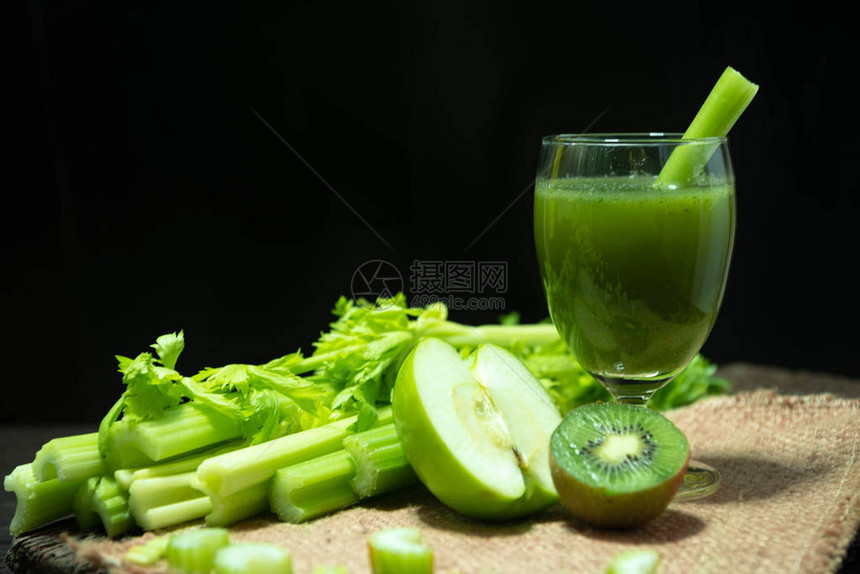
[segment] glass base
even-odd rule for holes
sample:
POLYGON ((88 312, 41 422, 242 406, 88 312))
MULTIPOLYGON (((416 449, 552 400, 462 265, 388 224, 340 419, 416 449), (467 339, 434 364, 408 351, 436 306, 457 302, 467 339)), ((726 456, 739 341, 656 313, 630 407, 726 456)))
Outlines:
POLYGON ((652 395, 675 377, 677 373, 656 377, 618 377, 603 375, 599 373, 594 373, 588 372, 607 389, 616 401, 624 403, 639 405, 645 405, 652 395))
POLYGON ((690 501, 700 499, 711 495, 719 490, 721 479, 720 473, 712 467, 703 463, 691 461, 686 472, 681 485, 675 495, 672 501, 679 502, 690 501))

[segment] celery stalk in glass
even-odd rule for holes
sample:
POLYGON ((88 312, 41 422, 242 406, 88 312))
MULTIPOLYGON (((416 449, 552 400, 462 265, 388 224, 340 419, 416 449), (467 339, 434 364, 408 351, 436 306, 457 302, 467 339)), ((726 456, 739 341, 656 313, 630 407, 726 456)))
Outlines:
MULTIPOLYGON (((718 79, 699 111, 683 135, 683 139, 691 139, 711 137, 725 137, 758 92, 759 86, 749 81, 730 65, 718 79)), ((680 146, 674 149, 662 169, 657 179, 658 185, 684 185, 693 180, 697 172, 702 170, 717 146, 710 147, 698 146, 680 146)))

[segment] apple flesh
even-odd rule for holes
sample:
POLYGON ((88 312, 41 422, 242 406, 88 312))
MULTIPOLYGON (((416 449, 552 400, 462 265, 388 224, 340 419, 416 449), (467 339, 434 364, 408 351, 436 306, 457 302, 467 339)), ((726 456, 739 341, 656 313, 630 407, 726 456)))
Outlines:
POLYGON ((399 372, 392 399, 394 421, 406 456, 421 481, 445 505, 467 516, 488 520, 504 520, 532 514, 559 501, 549 466, 549 440, 562 418, 552 400, 532 373, 511 353, 499 346, 482 344, 465 361, 452 345, 432 337, 419 343, 406 359, 399 372))

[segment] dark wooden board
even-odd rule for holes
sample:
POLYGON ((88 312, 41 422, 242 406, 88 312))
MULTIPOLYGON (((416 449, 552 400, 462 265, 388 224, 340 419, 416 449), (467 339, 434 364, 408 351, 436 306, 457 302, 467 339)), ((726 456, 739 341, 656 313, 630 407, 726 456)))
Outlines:
POLYGON ((83 541, 88 538, 101 538, 100 534, 80 534, 73 519, 67 519, 52 524, 23 536, 14 539, 5 559, 6 567, 15 574, 24 573, 31 574, 64 574, 68 573, 91 574, 103 571, 84 561, 80 560, 73 549, 65 542, 64 533, 68 533, 83 541))

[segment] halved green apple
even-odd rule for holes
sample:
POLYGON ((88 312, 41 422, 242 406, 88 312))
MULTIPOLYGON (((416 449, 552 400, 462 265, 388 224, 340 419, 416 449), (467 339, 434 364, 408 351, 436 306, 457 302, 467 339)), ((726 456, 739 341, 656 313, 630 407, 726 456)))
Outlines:
POLYGON ((429 338, 419 343, 406 359, 399 372, 393 395, 393 416, 406 457, 425 486, 445 505, 468 516, 490 520, 502 520, 528 515, 554 504, 558 498, 549 467, 549 439, 561 420, 558 410, 538 380, 516 357, 503 348, 489 344, 480 345, 465 361, 453 346, 439 339, 429 338))

